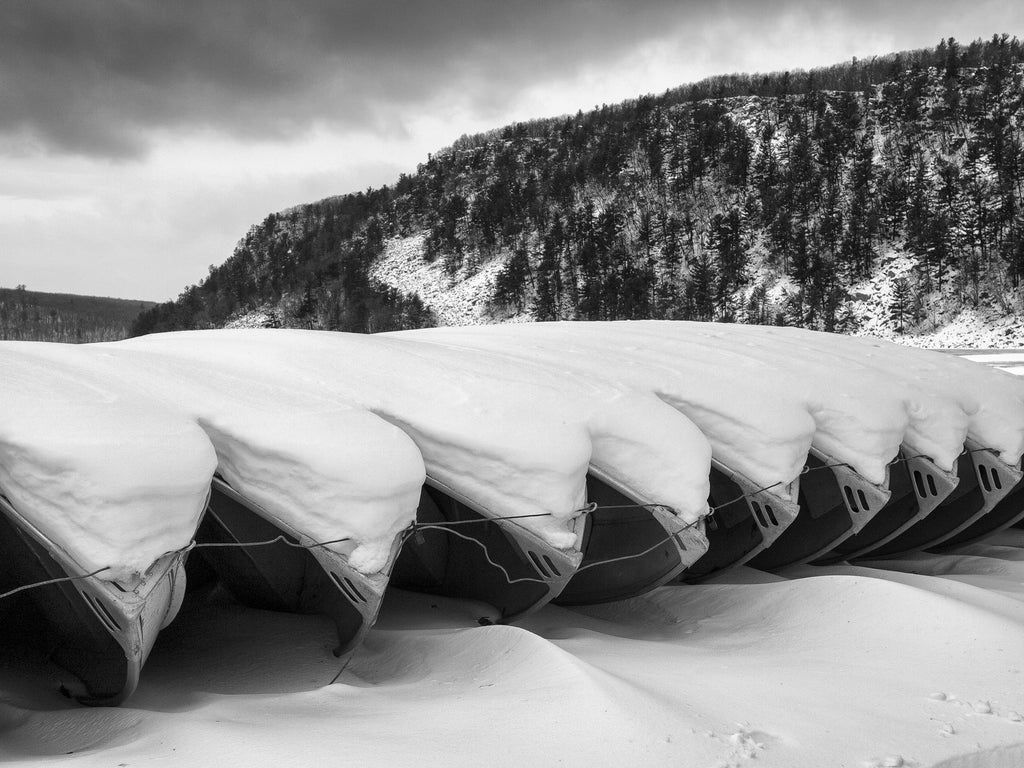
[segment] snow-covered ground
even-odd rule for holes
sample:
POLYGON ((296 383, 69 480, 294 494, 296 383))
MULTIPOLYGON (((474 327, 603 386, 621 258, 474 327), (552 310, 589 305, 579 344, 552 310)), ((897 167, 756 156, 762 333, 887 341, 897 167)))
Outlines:
POLYGON ((678 766, 698 768, 859 768, 872 767, 1017 768, 1024 763, 1024 539, 1019 535, 953 555, 925 556, 868 567, 804 567, 773 576, 743 568, 699 586, 670 586, 633 600, 585 609, 547 607, 518 626, 477 626, 472 604, 399 592, 389 593, 378 625, 335 683, 339 665, 332 656, 333 628, 323 617, 279 614, 242 608, 217 593, 195 596, 159 639, 134 698, 119 709, 84 709, 34 685, 43 661, 4 657, 0 672, 0 763, 21 766, 180 766, 211 765, 289 768, 312 765, 439 766, 678 766))
MULTIPOLYGON (((593 766, 999 768, 1024 765, 1024 531, 1015 529, 951 554, 909 556, 880 563, 793 568, 772 575, 741 567, 698 585, 672 585, 632 600, 573 610, 548 606, 515 626, 481 626, 479 604, 391 591, 377 626, 344 669, 331 653, 337 637, 329 619, 244 609, 214 587, 191 593, 176 620, 160 634, 133 698, 118 709, 87 709, 69 703, 55 688, 43 641, 0 652, 0 763, 24 766, 246 765, 593 766)), ((536 530, 558 544, 562 520, 579 506, 586 468, 596 466, 695 520, 705 512, 710 449, 730 450, 754 474, 770 479, 817 439, 871 473, 911 436, 939 447, 971 433, 1016 462, 1024 448, 1024 383, 951 356, 783 329, 637 323, 589 332, 583 325, 557 332, 538 326, 493 331, 475 352, 461 347, 484 330, 364 336, 293 331, 239 331, 175 334, 87 347, 6 344, 0 402, 0 464, 35 479, 33 494, 45 498, 52 485, 51 518, 70 508, 93 534, 124 529, 137 539, 158 522, 195 526, 196 483, 219 469, 269 508, 329 535, 332 508, 361 542, 381 544, 410 517, 412 493, 426 471, 503 511, 543 510, 552 516, 536 530), (189 482, 171 488, 182 509, 162 521, 153 511, 160 466, 179 468, 189 482), (119 484, 111 462, 147 470, 119 484), (69 420, 72 450, 58 451, 61 420, 69 420), (95 499, 106 493, 126 502, 109 509, 95 499), (125 488, 150 506, 133 513, 125 488), (754 451, 741 443, 755 433, 766 439, 754 451), (93 408, 110 418, 73 421, 93 408), (81 510, 103 512, 99 529, 81 510), (88 451, 91 426, 102 450, 88 451), (117 448, 118 424, 131 440, 117 448)), ((109 551, 58 526, 53 530, 96 559, 109 551)), ((0 648, 12 630, 0 600, 0 648)))

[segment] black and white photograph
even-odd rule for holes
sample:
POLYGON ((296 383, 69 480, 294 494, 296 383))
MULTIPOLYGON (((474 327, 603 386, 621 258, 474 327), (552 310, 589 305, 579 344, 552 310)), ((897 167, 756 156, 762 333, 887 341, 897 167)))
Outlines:
POLYGON ((0 0, 0 767, 502 768, 1024 768, 1024 5, 1006 0, 504 0, 88 0, 0 0))

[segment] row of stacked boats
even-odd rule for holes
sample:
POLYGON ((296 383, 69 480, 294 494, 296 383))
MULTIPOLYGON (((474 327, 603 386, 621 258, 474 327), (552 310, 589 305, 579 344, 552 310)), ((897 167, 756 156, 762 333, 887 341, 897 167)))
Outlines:
POLYGON ((695 582, 741 564, 767 570, 963 545, 1024 520, 1024 381, 957 357, 872 340, 773 327, 646 321, 606 323, 551 323, 431 329, 372 335, 286 330, 184 332, 82 347, 5 341, 0 348, 0 615, 6 636, 27 639, 52 658, 70 695, 87 704, 118 704, 131 694, 159 631, 175 618, 189 587, 217 580, 244 603, 265 608, 326 614, 337 626, 339 655, 353 651, 372 626, 388 586, 473 599, 487 607, 481 621, 510 622, 550 602, 577 605, 629 598, 665 584, 695 582))

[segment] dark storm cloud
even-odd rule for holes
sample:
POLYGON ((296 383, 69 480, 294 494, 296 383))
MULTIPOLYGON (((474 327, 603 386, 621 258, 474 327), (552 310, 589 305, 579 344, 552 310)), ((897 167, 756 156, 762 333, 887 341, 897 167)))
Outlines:
MULTIPOLYGON (((283 136, 318 124, 388 131, 405 115, 437 98, 458 98, 474 108, 509 100, 524 87, 548 77, 569 76, 593 64, 608 62, 674 30, 685 30, 697 46, 703 24, 735 24, 737 45, 756 45, 757 28, 785 10, 818 15, 823 6, 810 0, 739 0, 732 2, 660 0, 518 0, 511 2, 464 0, 365 2, 217 0, 63 2, 59 0, 7 0, 0 4, 0 133, 21 142, 48 150, 128 158, 144 152, 156 131, 207 127, 241 137, 283 136)), ((865 0, 854 7, 860 20, 887 12, 901 26, 936 18, 935 4, 921 0, 900 4, 865 0)), ((838 2, 829 10, 842 16, 855 4, 838 2)))
POLYGON ((36 141, 48 149, 114 156, 128 156, 143 151, 153 128, 210 127, 238 135, 279 136, 319 121, 380 129, 392 106, 413 107, 448 91, 470 100, 530 81, 540 73, 568 71, 595 57, 610 55, 660 32, 678 8, 674 4, 611 2, 487 2, 456 0, 445 2, 250 2, 246 0, 178 2, 9 0, 0 6, 0 131, 36 141))

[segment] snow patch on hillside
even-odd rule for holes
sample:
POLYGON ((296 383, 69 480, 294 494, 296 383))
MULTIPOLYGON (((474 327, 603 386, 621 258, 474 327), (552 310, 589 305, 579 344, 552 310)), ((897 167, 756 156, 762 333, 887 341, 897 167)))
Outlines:
POLYGON ((417 296, 436 317, 440 325, 449 326, 472 325, 493 322, 489 298, 493 295, 495 280, 505 265, 506 257, 501 255, 479 266, 471 275, 465 266, 453 277, 448 275, 441 260, 427 261, 424 255, 426 236, 424 232, 409 237, 388 239, 385 243, 383 255, 371 268, 369 274, 371 278, 404 294, 417 296))
MULTIPOLYGON (((879 337, 903 345, 927 348, 967 348, 976 349, 1024 347, 1024 319, 990 304, 990 297, 984 294, 978 306, 956 306, 942 300, 937 292, 923 295, 916 310, 921 319, 914 325, 909 315, 914 311, 912 295, 908 302, 905 329, 901 333, 894 315, 896 280, 906 280, 912 287, 911 294, 918 289, 916 271, 918 259, 901 251, 892 250, 881 257, 872 277, 853 286, 850 291, 851 299, 849 306, 857 328, 854 335, 879 337)), ((948 275, 947 280, 955 280, 957 275, 948 275)))
POLYGON ((261 307, 254 310, 240 314, 233 315, 224 325, 224 329, 252 329, 281 327, 282 323, 279 312, 270 307, 261 307))

